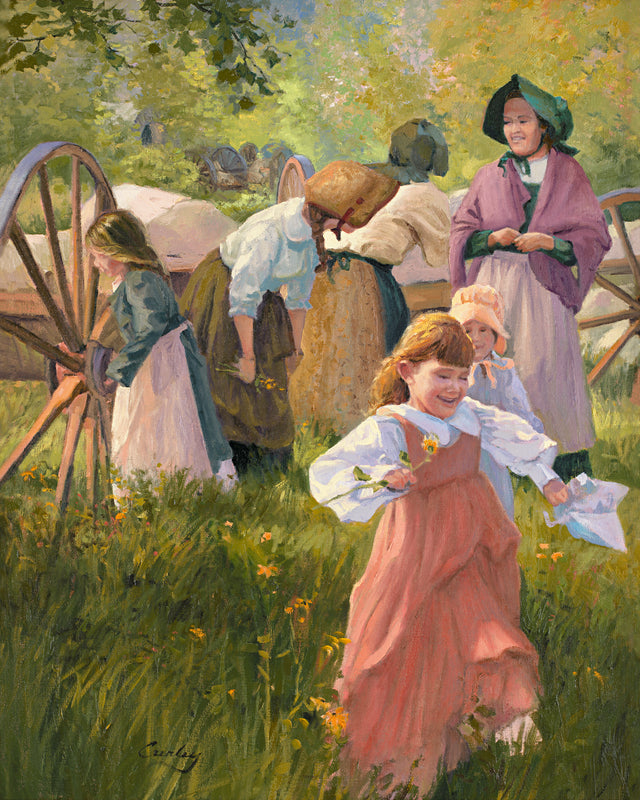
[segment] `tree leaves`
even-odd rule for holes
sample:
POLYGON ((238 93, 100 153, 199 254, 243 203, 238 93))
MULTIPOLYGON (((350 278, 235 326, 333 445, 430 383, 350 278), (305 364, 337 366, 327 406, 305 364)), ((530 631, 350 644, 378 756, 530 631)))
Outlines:
POLYGON ((140 37, 148 55, 157 56, 172 49, 186 56, 203 47, 207 63, 218 68, 217 83, 229 87, 231 99, 240 108, 247 109, 255 106, 255 96, 273 94, 268 75, 283 59, 264 25, 291 27, 293 21, 278 14, 269 19, 263 12, 262 3, 257 0, 145 0, 137 6, 129 4, 126 9, 98 0, 16 0, 8 11, 0 12, 0 72, 37 70, 55 61, 64 50, 64 41, 88 42, 95 46, 109 69, 134 68, 125 55, 132 37, 140 37), (257 23, 254 18, 258 12, 264 22, 257 23))

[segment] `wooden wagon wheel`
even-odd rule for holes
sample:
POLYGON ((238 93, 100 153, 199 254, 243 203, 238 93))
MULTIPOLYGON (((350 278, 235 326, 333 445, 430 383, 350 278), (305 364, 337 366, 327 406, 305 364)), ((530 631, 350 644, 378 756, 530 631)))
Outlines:
POLYGON ((636 335, 640 335, 640 268, 638 257, 634 252, 621 211, 621 205, 631 202, 640 202, 640 187, 616 190, 599 197, 601 208, 610 212, 624 254, 624 258, 615 258, 605 259, 600 265, 594 281, 627 305, 627 309, 583 320, 578 323, 578 327, 583 330, 627 320, 629 324, 627 329, 599 360, 588 375, 588 384, 593 384, 603 375, 626 344, 636 335), (631 275, 634 283, 633 295, 605 276, 626 275, 631 275))
POLYGON ((315 171, 313 164, 306 156, 300 155, 293 155, 286 162, 282 168, 278 180, 276 198, 278 203, 296 197, 300 197, 304 195, 304 183, 315 171))
POLYGON ((86 345, 97 337, 109 314, 108 309, 97 317, 99 274, 90 257, 83 254, 83 233, 96 216, 117 206, 112 191, 98 163, 90 153, 77 145, 65 142, 48 142, 38 146, 25 156, 13 172, 0 198, 0 250, 9 239, 15 247, 42 303, 55 325, 56 335, 49 341, 4 314, 0 314, 0 329, 12 334, 32 349, 75 373, 63 378, 53 392, 41 413, 0 469, 0 483, 8 479, 55 420, 68 408, 68 413, 56 494, 56 504, 63 511, 67 504, 80 435, 84 431, 86 447, 87 499, 93 505, 101 466, 108 465, 109 411, 106 401, 96 390, 89 356, 85 359, 86 345), (56 286, 51 289, 46 279, 43 265, 38 263, 18 218, 20 207, 32 185, 37 183, 56 286), (71 252, 68 265, 64 262, 56 214, 62 201, 70 217, 71 252), (69 170, 70 183, 63 199, 56 193, 55 211, 50 181, 52 171, 69 170), (95 196, 94 210, 89 219, 82 219, 82 184, 91 188, 95 196))
POLYGON ((196 165, 199 171, 199 182, 207 189, 214 191, 217 189, 218 183, 218 174, 214 163, 208 155, 202 155, 196 158, 196 165))
POLYGON ((224 145, 215 148, 210 152, 209 157, 218 172, 225 173, 233 177, 234 181, 240 186, 246 185, 248 169, 247 163, 243 157, 232 147, 228 145, 224 145))

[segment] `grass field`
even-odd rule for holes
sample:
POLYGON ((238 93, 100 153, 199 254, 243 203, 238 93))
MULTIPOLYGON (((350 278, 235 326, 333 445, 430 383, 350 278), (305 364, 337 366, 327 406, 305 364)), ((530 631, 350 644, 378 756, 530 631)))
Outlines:
MULTIPOLYGON (((339 716, 327 710, 341 656, 350 589, 366 563, 376 523, 344 525, 307 495, 306 467, 333 440, 305 427, 297 436, 294 466, 264 486, 247 481, 229 495, 220 495, 213 483, 200 492, 177 477, 165 482, 157 495, 143 488, 129 507, 116 513, 103 508, 93 517, 76 494, 64 521, 59 522, 52 501, 60 429, 53 431, 0 494, 0 800, 169 800, 353 800, 335 775, 340 742, 339 716)), ((617 800, 640 797, 640 627, 637 622, 640 605, 640 411, 620 394, 615 378, 593 397, 599 439, 591 454, 596 474, 632 487, 619 509, 630 549, 626 555, 571 539, 565 528, 547 528, 541 514, 546 504, 526 481, 518 486, 516 514, 523 536, 519 556, 523 574, 522 625, 540 653, 544 691, 537 716, 543 743, 515 757, 498 744, 481 751, 439 783, 433 795, 438 800, 617 800)), ((44 399, 44 386, 36 383, 4 383, 0 425, 0 457, 6 456, 44 399)), ((372 800, 379 797, 374 788, 362 795, 372 800)))

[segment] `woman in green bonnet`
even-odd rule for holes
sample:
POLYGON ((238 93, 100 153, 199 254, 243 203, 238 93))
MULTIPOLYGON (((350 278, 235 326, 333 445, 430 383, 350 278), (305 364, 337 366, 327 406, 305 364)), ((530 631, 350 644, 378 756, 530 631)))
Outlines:
POLYGON ((515 75, 491 97, 484 116, 483 133, 510 148, 501 158, 480 169, 453 220, 450 243, 450 270, 453 290, 474 283, 491 285, 501 293, 505 302, 505 327, 511 332, 510 349, 534 411, 542 421, 547 435, 558 442, 562 455, 558 457, 555 468, 564 479, 583 471, 590 472, 588 449, 594 444, 594 430, 575 318, 594 279, 597 268, 611 244, 605 219, 586 175, 573 156, 578 152, 565 143, 573 131, 573 119, 564 98, 554 96, 519 75, 515 75))
POLYGON ((448 151, 445 137, 437 127, 425 119, 411 119, 392 133, 387 163, 369 165, 378 172, 402 184, 394 198, 361 229, 336 237, 331 231, 324 234, 329 268, 318 275, 310 299, 312 307, 308 314, 302 341, 303 358, 291 379, 290 394, 292 407, 298 421, 313 419, 344 434, 361 421, 368 411, 370 387, 384 357, 392 350, 404 331, 410 317, 402 290, 391 271, 418 245, 424 268, 441 268, 447 264, 450 217, 448 197, 430 181, 430 174, 445 175, 448 167, 448 151))

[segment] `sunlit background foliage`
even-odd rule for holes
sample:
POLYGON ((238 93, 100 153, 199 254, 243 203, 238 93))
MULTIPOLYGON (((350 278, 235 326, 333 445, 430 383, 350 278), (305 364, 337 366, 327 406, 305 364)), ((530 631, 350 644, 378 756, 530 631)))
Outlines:
POLYGON ((233 4, 217 2, 116 3, 127 22, 101 19, 98 0, 68 0, 61 2, 19 0, 0 12, 0 37, 5 55, 0 90, 7 107, 0 121, 0 167, 7 172, 35 143, 58 138, 79 142, 96 155, 112 182, 150 182, 136 117, 144 112, 164 127, 166 144, 157 159, 170 188, 197 193, 196 174, 183 155, 187 148, 206 145, 280 142, 310 157, 318 168, 332 158, 347 157, 371 162, 385 159, 390 131, 410 117, 426 117, 442 125, 451 148, 451 171, 440 184, 445 189, 464 187, 480 164, 501 154, 500 146, 481 135, 480 126, 485 105, 493 90, 517 71, 567 99, 575 117, 574 146, 598 193, 640 183, 638 115, 640 40, 635 4, 620 0, 542 0, 486 2, 482 0, 375 0, 364 5, 354 0, 275 1, 269 9, 257 3, 233 4), (57 40, 43 24, 43 9, 53 18, 57 9, 57 40), (37 33, 49 58, 29 56, 37 33), (86 12, 72 27, 62 25, 78 6, 86 12))

